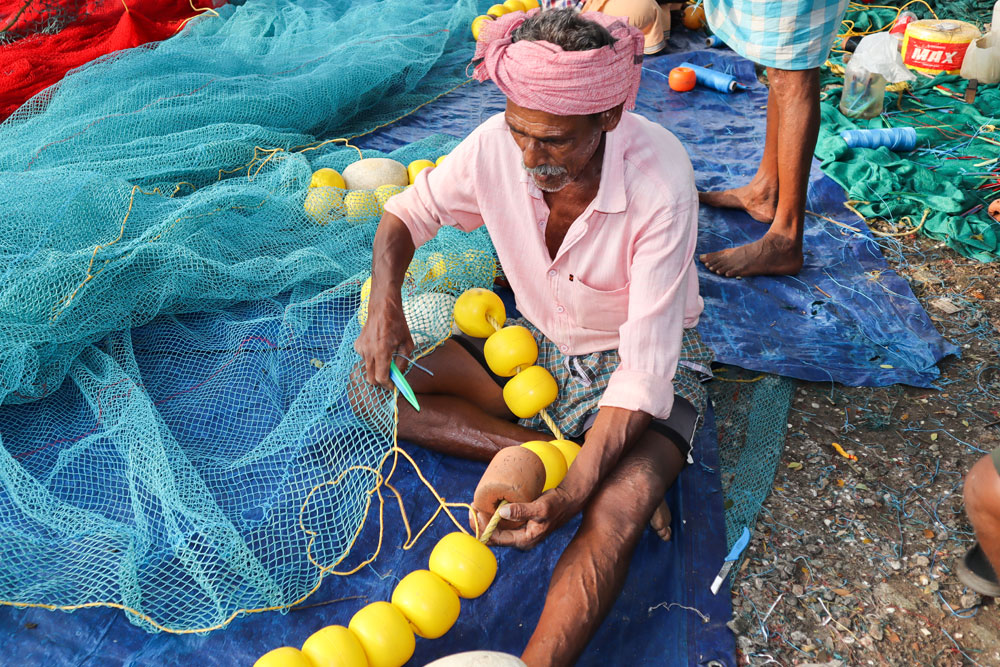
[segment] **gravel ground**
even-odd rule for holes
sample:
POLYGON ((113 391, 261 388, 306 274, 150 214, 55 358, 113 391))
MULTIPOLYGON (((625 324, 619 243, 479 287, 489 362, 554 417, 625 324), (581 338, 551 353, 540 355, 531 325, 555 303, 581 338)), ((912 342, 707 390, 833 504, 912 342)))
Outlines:
POLYGON ((1000 665, 1000 600, 984 598, 966 589, 953 574, 955 564, 974 538, 963 511, 962 488, 964 473, 986 452, 1000 445, 1000 265, 969 261, 931 239, 906 239, 892 266, 907 279, 942 334, 962 348, 962 358, 944 360, 937 391, 900 386, 872 389, 801 383, 792 402, 786 446, 771 493, 765 503, 733 591, 734 617, 729 626, 736 632, 742 665, 1000 665), (833 442, 858 458, 855 462, 836 453, 833 442))

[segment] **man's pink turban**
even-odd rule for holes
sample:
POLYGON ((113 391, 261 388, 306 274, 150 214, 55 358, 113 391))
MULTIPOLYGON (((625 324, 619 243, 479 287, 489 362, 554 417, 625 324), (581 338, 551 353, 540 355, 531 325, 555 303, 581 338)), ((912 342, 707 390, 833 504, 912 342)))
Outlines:
POLYGON ((512 44, 511 34, 529 17, 538 13, 537 9, 530 12, 512 12, 482 24, 474 58, 474 77, 481 82, 491 78, 508 98, 519 106, 559 115, 585 115, 602 112, 624 102, 626 111, 634 108, 640 82, 644 40, 642 33, 623 19, 596 12, 587 12, 579 15, 584 19, 596 22, 608 29, 616 41, 613 45, 585 51, 566 51, 550 42, 521 40, 512 44))

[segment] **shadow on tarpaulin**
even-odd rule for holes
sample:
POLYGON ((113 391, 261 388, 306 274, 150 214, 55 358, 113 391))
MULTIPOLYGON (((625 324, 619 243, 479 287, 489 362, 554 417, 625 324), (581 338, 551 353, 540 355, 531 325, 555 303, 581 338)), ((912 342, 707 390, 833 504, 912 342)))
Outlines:
MULTIPOLYGON (((409 539, 394 498, 386 492, 381 553, 374 562, 348 577, 329 576, 315 594, 287 615, 275 612, 249 614, 210 634, 151 634, 129 623, 124 613, 115 609, 81 609, 71 613, 0 607, 0 665, 95 667, 109 665, 189 665, 226 667, 251 665, 259 656, 281 645, 300 646, 310 634, 328 625, 347 625, 356 611, 370 602, 389 599, 398 580, 413 570, 426 568, 430 551, 441 537, 456 528, 441 514, 409 551, 401 548, 409 539)), ((666 497, 675 515, 673 540, 664 543, 647 529, 637 548, 624 589, 578 665, 735 665, 734 637, 725 624, 731 617, 731 601, 725 590, 714 597, 708 589, 727 552, 713 415, 709 414, 695 446, 696 464, 688 467, 666 497)), ((559 555, 579 526, 579 516, 534 550, 494 549, 499 561, 498 577, 487 593, 475 600, 463 600, 458 623, 440 640, 418 639, 416 654, 408 664, 418 666, 443 656, 468 650, 489 649, 518 654, 527 642, 543 606, 548 579, 559 555)), ((486 465, 443 456, 403 443, 433 487, 446 499, 468 501, 486 465)), ((197 385, 207 372, 204 355, 179 355, 164 350, 162 345, 137 345, 136 359, 150 395, 158 395, 179 376, 197 385), (145 372, 168 365, 170 373, 145 372)), ((404 459, 392 481, 404 499, 413 534, 428 521, 438 504, 404 459)), ((195 326, 210 328, 212 323, 197 315, 164 316, 132 332, 134 339, 148 341, 169 339, 178 331, 195 326)), ((379 541, 379 503, 374 498, 368 519, 349 560, 339 565, 337 571, 349 571, 376 552, 379 541)), ((249 335, 276 340, 282 325, 281 317, 245 319, 249 335)), ((252 392, 236 392, 220 401, 231 418, 251 408, 258 399, 252 392)), ((268 355, 269 372, 276 377, 291 375, 292 355, 268 355)), ((215 438, 239 437, 238 421, 221 414, 215 421, 215 438)), ((263 362, 253 354, 234 358, 232 372, 252 372, 263 362)), ((74 390, 69 382, 50 397, 33 403, 34 410, 74 390)), ((216 315, 232 319, 242 309, 234 307, 216 315)), ((231 351, 214 353, 229 358, 231 351)))
MULTIPOLYGON (((815 216, 807 216, 804 244, 805 266, 795 277, 721 278, 699 264, 700 289, 706 306, 698 329, 721 363, 806 380, 860 386, 883 386, 900 383, 928 388, 939 375, 938 362, 959 349, 940 336, 909 286, 885 261, 878 241, 856 215, 844 208, 844 190, 819 170, 819 161, 813 160, 806 209, 835 220, 839 225, 815 216)), ((753 177, 763 151, 766 120, 767 88, 757 81, 753 63, 727 50, 703 49, 647 58, 636 111, 670 129, 682 141, 692 160, 700 190, 713 190, 742 185, 753 177), (670 90, 665 74, 685 60, 731 74, 749 87, 744 93, 724 94, 701 88, 682 94, 670 90)), ((483 121, 504 109, 505 98, 492 83, 472 83, 409 117, 358 142, 362 147, 389 150, 440 131, 462 138, 483 121)), ((756 241, 767 227, 739 211, 701 207, 698 254, 756 241)), ((689 35, 679 48, 701 48, 689 35)))

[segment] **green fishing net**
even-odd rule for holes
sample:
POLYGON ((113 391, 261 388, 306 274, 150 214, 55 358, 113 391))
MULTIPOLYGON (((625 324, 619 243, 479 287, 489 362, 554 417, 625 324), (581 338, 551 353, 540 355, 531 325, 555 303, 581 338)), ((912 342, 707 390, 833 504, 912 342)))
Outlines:
MULTIPOLYGON (((912 229, 924 222, 920 232, 940 240, 963 255, 983 261, 994 260, 1000 251, 1000 224, 987 216, 986 204, 1000 195, 999 190, 987 186, 998 183, 1000 148, 1000 85, 979 86, 975 101, 970 105, 961 100, 967 82, 957 75, 919 76, 908 91, 886 93, 884 114, 869 120, 847 118, 838 110, 843 77, 823 69, 822 122, 816 152, 824 172, 846 189, 847 198, 861 215, 897 223, 903 218, 900 230, 912 229), (913 126, 917 132, 917 150, 910 152, 893 152, 886 148, 848 148, 839 133, 845 129, 913 126)), ((897 9, 852 3, 845 18, 845 29, 851 26, 858 34, 890 28, 897 15, 897 9)), ((938 17, 964 20, 982 27, 990 20, 991 3, 980 0, 964 0, 957 2, 933 2, 929 4, 938 17)), ((931 18, 930 8, 918 2, 905 7, 921 18, 931 18)), ((843 54, 835 51, 830 62, 842 64, 843 54)))

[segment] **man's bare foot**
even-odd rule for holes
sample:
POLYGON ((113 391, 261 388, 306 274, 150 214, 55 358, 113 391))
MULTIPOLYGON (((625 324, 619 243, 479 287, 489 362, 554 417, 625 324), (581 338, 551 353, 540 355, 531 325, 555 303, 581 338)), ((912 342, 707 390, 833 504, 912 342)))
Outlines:
POLYGON ((665 501, 661 501, 661 503, 654 512, 650 521, 650 526, 663 541, 670 541, 672 534, 671 524, 672 518, 670 510, 665 501))
POLYGON ((722 208, 732 208, 746 211, 751 217, 760 222, 770 224, 775 216, 778 195, 777 188, 763 187, 751 182, 750 184, 737 188, 714 192, 699 192, 699 200, 704 205, 722 208))
POLYGON ((701 255, 699 258, 711 272, 726 277, 747 277, 761 275, 795 275, 802 269, 803 261, 801 243, 770 232, 757 241, 738 247, 701 255))

